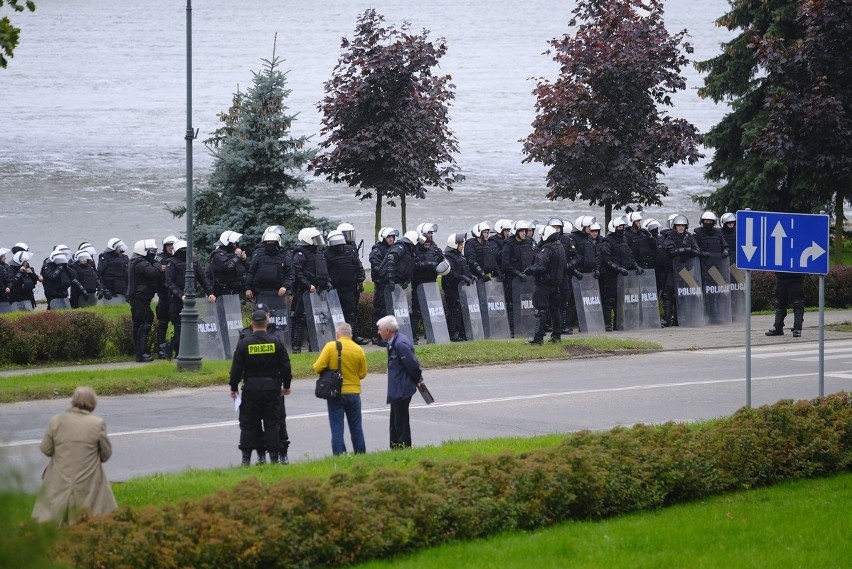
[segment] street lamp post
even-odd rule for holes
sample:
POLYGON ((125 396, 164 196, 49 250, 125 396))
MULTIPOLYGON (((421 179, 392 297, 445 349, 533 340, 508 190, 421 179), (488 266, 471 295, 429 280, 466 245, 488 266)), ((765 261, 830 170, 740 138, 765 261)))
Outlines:
POLYGON ((193 177, 193 156, 192 142, 196 136, 192 126, 192 13, 191 0, 187 0, 186 12, 187 32, 186 38, 187 64, 186 129, 185 137, 186 143, 186 250, 185 296, 184 305, 181 315, 181 329, 177 369, 181 371, 197 371, 201 369, 202 359, 199 349, 199 342, 197 325, 198 315, 196 308, 196 279, 193 264, 193 177))

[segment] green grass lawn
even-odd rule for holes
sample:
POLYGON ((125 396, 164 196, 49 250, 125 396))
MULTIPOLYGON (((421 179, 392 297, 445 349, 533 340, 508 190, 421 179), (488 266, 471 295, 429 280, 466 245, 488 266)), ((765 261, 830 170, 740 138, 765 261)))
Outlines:
POLYGON ((503 569, 634 569, 687 568, 691 569, 840 568, 852 566, 849 531, 850 525, 849 505, 852 501, 852 473, 831 478, 801 481, 719 497, 696 503, 676 506, 657 511, 624 516, 600 522, 571 522, 537 532, 504 534, 476 542, 450 544, 423 551, 401 559, 357 565, 358 569, 489 569, 497 566, 503 569))
MULTIPOLYGON (((0 403, 68 397, 78 385, 90 385, 101 395, 110 395, 148 392, 181 387, 200 387, 227 384, 231 361, 204 361, 201 372, 178 372, 174 361, 157 361, 145 365, 122 369, 54 371, 0 377, 0 403)), ((613 338, 571 338, 560 343, 531 347, 523 340, 487 340, 439 345, 421 345, 415 349, 424 369, 435 369, 462 366, 579 357, 660 349, 659 343, 613 338)), ((290 355, 294 378, 315 378, 312 366, 318 355, 314 352, 290 355)), ((372 374, 386 371, 387 357, 384 349, 367 352, 368 368, 372 374)))

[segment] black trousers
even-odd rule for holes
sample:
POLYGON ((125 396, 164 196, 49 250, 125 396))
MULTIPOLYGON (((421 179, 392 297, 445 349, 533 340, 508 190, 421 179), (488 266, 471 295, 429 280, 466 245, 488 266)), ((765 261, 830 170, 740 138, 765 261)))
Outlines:
POLYGON ((283 398, 279 389, 271 389, 247 390, 243 389, 242 394, 242 399, 239 411, 240 439, 239 448, 243 451, 249 451, 256 450, 260 455, 268 450, 275 451, 280 448, 279 429, 279 407, 283 398))
POLYGON ((287 456, 290 443, 286 423, 286 417, 285 396, 280 395, 279 409, 279 423, 278 427, 279 439, 279 451, 280 455, 287 456))
POLYGON ((390 437, 390 449, 408 448, 412 446, 409 411, 411 397, 390 403, 390 423, 389 427, 390 437))

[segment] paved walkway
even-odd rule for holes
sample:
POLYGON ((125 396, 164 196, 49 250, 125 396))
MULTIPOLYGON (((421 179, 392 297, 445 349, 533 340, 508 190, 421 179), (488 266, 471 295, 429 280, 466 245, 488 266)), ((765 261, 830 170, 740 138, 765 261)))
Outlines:
MULTIPOLYGON (((675 327, 656 330, 647 330, 632 332, 615 332, 606 335, 618 338, 628 338, 653 342, 660 344, 663 350, 687 350, 745 346, 745 322, 735 324, 710 326, 698 328, 675 327)), ((793 315, 791 311, 786 318, 785 336, 767 337, 764 333, 774 322, 773 315, 761 315, 751 316, 751 345, 767 345, 814 341, 818 340, 818 312, 805 312, 802 338, 793 338, 790 333, 793 315)), ((99 370, 122 369, 144 366, 147 364, 132 362, 115 362, 111 363, 12 370, 0 372, 0 377, 35 374, 47 371, 99 370)), ((825 324, 852 323, 852 310, 831 310, 825 312, 825 324)), ((852 333, 826 330, 824 336, 826 341, 844 339, 852 339, 852 333)), ((371 351, 384 349, 370 345, 364 348, 371 351)), ((564 338, 585 337, 581 333, 564 338)))

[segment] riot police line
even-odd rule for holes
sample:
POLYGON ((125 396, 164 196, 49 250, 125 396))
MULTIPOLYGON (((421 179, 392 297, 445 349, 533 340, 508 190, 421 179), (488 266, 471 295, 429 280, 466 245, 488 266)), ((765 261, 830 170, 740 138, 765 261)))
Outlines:
MULTIPOLYGON (((449 234, 443 249, 435 242, 437 223, 423 223, 402 235, 395 228, 383 227, 369 254, 370 275, 375 287, 371 323, 388 314, 396 316, 402 331, 417 342, 423 335, 428 343, 529 337, 532 344, 541 344, 548 332, 555 343, 576 330, 583 333, 728 323, 742 314, 744 274, 731 264, 729 254, 736 246, 733 214, 723 214, 721 229, 713 212, 702 213, 700 227, 690 233, 687 217, 673 214, 664 224, 634 212, 612 219, 604 236, 595 216, 579 216, 574 223, 553 217, 546 224, 500 219, 492 227, 484 221, 469 230, 449 234)), ((197 302, 202 357, 213 359, 229 358, 242 327, 242 300, 262 304, 270 311, 271 324, 291 351, 317 351, 334 337, 335 324, 345 321, 354 326, 353 339, 360 344, 384 342, 369 330, 357 330, 357 308, 366 278, 351 223, 343 223, 325 236, 315 228, 302 228, 292 249, 281 246, 281 226, 268 226, 254 252, 243 251, 239 245, 242 233, 223 231, 206 267, 196 265, 197 287, 208 302, 197 302)), ((185 296, 186 242, 169 235, 158 249, 153 238, 137 242, 129 259, 125 242, 113 237, 100 255, 90 243, 81 243, 76 252, 59 244, 44 262, 40 275, 29 264, 32 254, 24 242, 0 251, 0 274, 3 278, 0 311, 34 309, 34 286, 42 283, 49 309, 73 308, 98 304, 131 302, 138 361, 152 361, 148 339, 155 319, 149 303, 157 295, 155 344, 159 358, 174 356, 179 350, 180 314, 185 296), (166 337, 170 321, 174 329, 171 338, 166 337)))

